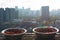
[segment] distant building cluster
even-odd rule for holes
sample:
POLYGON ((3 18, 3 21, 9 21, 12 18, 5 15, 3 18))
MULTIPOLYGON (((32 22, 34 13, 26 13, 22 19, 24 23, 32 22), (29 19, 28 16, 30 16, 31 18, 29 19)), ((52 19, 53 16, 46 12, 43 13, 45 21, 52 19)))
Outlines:
POLYGON ((24 8, 23 6, 20 10, 19 8, 19 16, 22 17, 35 17, 40 16, 40 10, 31 10, 30 8, 24 9, 24 8))
MULTIPOLYGON (((15 19, 23 19, 28 21, 29 18, 29 21, 32 17, 40 17, 41 18, 41 22, 46 21, 48 21, 50 17, 49 14, 49 6, 43 6, 41 7, 41 11, 39 10, 31 10, 30 8, 24 9, 24 8, 23 6, 20 10, 17 6, 14 8, 7 8, 3 9, 5 8, 0 8, 0 23, 11 21, 15 19)), ((36 19, 37 19, 38 18, 36 18, 36 19)))
POLYGON ((10 21, 14 19, 24 18, 28 16, 30 17, 35 16, 40 16, 40 11, 39 10, 35 11, 37 10, 30 10, 30 8, 24 9, 24 7, 21 8, 23 9, 20 9, 17 7, 13 8, 7 8, 3 9, 5 8, 0 8, 0 23, 10 21))
POLYGON ((0 23, 8 21, 11 21, 13 19, 18 19, 18 8, 16 11, 16 8, 5 8, 5 11, 4 8, 0 8, 0 23))

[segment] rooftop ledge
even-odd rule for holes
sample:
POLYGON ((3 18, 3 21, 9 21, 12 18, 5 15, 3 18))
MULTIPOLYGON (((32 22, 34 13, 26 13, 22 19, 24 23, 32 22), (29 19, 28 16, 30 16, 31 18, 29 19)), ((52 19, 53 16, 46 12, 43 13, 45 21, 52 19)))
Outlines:
MULTIPOLYGON (((35 40, 35 36, 36 38, 35 33, 25 33, 22 39, 23 40, 35 40)), ((56 40, 60 40, 60 33, 57 33, 56 37, 55 35, 56 39, 56 40)), ((0 40, 3 40, 3 35, 0 35, 0 40)))

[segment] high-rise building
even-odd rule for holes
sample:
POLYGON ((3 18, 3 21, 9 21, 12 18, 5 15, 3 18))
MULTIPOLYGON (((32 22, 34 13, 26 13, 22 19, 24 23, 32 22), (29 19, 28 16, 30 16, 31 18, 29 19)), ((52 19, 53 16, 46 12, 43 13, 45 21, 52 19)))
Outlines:
POLYGON ((4 9, 2 8, 0 8, 0 22, 1 24, 4 20, 3 19, 4 9))
POLYGON ((5 21, 10 21, 10 9, 9 8, 5 8, 5 21))
POLYGON ((42 6, 41 11, 41 20, 44 21, 44 20, 47 21, 49 20, 49 6, 42 6))
POLYGON ((15 14, 15 19, 18 19, 19 17, 19 9, 16 5, 15 9, 15 13, 14 16, 15 14))
POLYGON ((37 10, 35 15, 37 16, 35 17, 39 17, 40 15, 40 10, 37 10))
POLYGON ((15 16, 16 18, 15 9, 14 8, 10 8, 10 20, 16 19, 15 16))
POLYGON ((6 21, 10 21, 14 19, 18 19, 18 10, 17 10, 14 8, 5 8, 6 20, 6 21))

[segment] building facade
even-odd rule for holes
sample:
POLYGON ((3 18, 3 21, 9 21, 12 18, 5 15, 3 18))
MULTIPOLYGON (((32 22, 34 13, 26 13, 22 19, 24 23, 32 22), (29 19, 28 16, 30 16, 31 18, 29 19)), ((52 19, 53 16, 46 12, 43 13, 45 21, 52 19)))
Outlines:
POLYGON ((5 13, 6 21, 10 21, 14 19, 18 19, 18 10, 17 10, 14 8, 5 8, 5 13))
POLYGON ((4 12, 4 9, 2 8, 0 8, 0 23, 4 22, 4 14, 3 16, 4 12))
POLYGON ((41 17, 42 21, 46 20, 47 22, 49 19, 49 6, 42 6, 41 11, 41 17))

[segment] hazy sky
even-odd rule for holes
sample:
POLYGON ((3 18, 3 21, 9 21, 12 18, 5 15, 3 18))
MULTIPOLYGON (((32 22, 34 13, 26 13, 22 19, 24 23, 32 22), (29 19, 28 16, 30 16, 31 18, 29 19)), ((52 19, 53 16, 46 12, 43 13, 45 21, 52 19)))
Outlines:
POLYGON ((13 7, 18 6, 20 8, 24 7, 25 8, 31 8, 32 10, 36 10, 41 8, 41 6, 49 6, 50 8, 50 10, 55 9, 60 9, 60 0, 0 0, 0 7, 4 7, 2 8, 9 7, 13 7))

